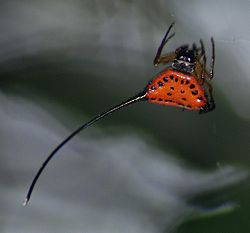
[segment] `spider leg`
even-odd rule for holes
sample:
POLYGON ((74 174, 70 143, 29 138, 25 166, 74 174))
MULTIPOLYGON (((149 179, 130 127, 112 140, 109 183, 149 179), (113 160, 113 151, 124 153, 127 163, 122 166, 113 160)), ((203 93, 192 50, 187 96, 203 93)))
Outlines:
POLYGON ((170 52, 172 53, 169 53, 165 55, 160 56, 157 60, 158 61, 154 61, 154 65, 156 66, 160 64, 164 64, 168 63, 172 61, 176 58, 176 56, 175 52, 170 52))
POLYGON ((194 73, 197 78, 201 81, 202 79, 202 72, 203 68, 202 70, 203 66, 202 64, 198 59, 195 64, 195 66, 194 73))
MULTIPOLYGON (((194 74, 201 82, 201 84, 203 84, 205 80, 210 79, 210 75, 206 69, 204 69, 204 65, 201 61, 200 62, 197 58, 195 64, 194 74), (202 76, 203 74, 204 71, 204 76, 202 76)), ((202 57, 200 53, 198 57, 202 57)))
POLYGON ((214 41, 213 37, 211 37, 212 49, 212 55, 211 57, 210 68, 208 72, 206 68, 206 64, 207 58, 206 60, 206 55, 203 43, 204 42, 200 41, 202 47, 196 50, 201 50, 201 52, 197 58, 197 62, 198 60, 200 64, 201 63, 200 60, 203 59, 203 73, 201 77, 203 80, 203 78, 211 80, 213 78, 214 74, 215 57, 215 48, 214 41))
POLYGON ((206 68, 206 60, 207 62, 206 55, 203 41, 201 40, 200 39, 201 49, 201 59, 203 59, 202 68, 202 72, 201 76, 202 82, 203 84, 206 78, 205 76, 206 68))
POLYGON ((192 45, 192 48, 195 53, 195 65, 194 74, 197 78, 198 76, 198 79, 201 79, 201 66, 202 68, 200 61, 201 57, 200 50, 201 52, 201 48, 197 48, 196 44, 194 42, 192 45))
POLYGON ((195 43, 193 43, 192 46, 192 48, 195 53, 195 58, 197 58, 198 54, 198 52, 197 47, 195 43))
POLYGON ((195 43, 192 44, 192 48, 195 52, 195 57, 198 62, 202 57, 203 55, 202 51, 202 47, 197 47, 195 43))
POLYGON ((208 88, 208 89, 210 96, 212 96, 213 88, 211 84, 212 83, 207 82, 207 80, 204 81, 204 86, 205 84, 208 88))
POLYGON ((215 55, 215 51, 214 42, 213 38, 211 38, 212 48, 212 53, 210 67, 209 73, 206 68, 206 54, 203 42, 201 39, 200 42, 201 47, 197 49, 194 43, 193 45, 193 50, 195 50, 195 65, 194 74, 200 82, 204 86, 207 91, 205 95, 207 99, 206 104, 200 111, 200 113, 211 111, 215 108, 215 104, 212 93, 213 91, 213 87, 209 81, 213 78, 214 71, 215 55))
MULTIPOLYGON (((173 27, 174 23, 174 21, 169 27, 164 37, 163 38, 161 43, 158 49, 155 57, 153 62, 155 66, 156 66, 162 62, 159 62, 159 59, 160 61, 162 51, 167 42, 176 34, 174 33, 169 36, 168 36, 172 27, 173 27)), ((167 57, 166 55, 165 57, 167 57)))
POLYGON ((211 61, 210 66, 209 74, 210 76, 210 80, 212 79, 214 75, 214 71, 215 57, 215 46, 213 37, 211 37, 212 51, 211 61))

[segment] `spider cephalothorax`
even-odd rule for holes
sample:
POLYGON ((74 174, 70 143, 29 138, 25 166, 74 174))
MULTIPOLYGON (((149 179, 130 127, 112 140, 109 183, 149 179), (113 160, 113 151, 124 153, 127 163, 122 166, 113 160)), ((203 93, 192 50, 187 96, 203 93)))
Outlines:
POLYGON ((186 73, 190 73, 194 72, 195 66, 195 62, 196 50, 194 49, 189 49, 187 45, 179 47, 175 52, 176 56, 176 57, 172 63, 172 68, 178 71, 184 72, 186 73))

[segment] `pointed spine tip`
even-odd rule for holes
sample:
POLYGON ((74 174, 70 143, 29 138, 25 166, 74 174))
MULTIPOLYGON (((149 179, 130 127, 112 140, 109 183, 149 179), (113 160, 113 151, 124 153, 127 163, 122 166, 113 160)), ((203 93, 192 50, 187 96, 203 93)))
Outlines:
POLYGON ((25 198, 23 202, 22 203, 23 206, 27 206, 28 202, 29 202, 28 198, 25 198))

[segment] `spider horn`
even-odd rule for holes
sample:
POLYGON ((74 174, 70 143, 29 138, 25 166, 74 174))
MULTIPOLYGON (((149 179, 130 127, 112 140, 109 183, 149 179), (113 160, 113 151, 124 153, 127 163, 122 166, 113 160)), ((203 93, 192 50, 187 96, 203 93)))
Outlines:
POLYGON ((24 198, 23 205, 25 206, 27 205, 29 201, 34 188, 37 182, 37 181, 45 168, 49 162, 57 153, 61 148, 75 136, 83 130, 90 126, 101 119, 120 109, 124 108, 124 107, 140 101, 146 100, 146 92, 144 92, 139 94, 134 97, 129 99, 114 107, 98 115, 86 123, 85 123, 75 130, 54 149, 46 159, 36 174, 30 186, 27 194, 25 200, 24 198))

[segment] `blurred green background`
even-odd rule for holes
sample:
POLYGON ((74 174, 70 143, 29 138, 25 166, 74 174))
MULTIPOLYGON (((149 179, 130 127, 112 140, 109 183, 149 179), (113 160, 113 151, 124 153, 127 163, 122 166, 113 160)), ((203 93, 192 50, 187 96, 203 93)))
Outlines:
MULTIPOLYGON (((10 197, 15 198, 15 205, 25 194, 26 188, 37 169, 50 150, 72 130, 85 121, 141 91, 147 84, 163 67, 153 67, 152 61, 158 46, 168 26, 174 21, 176 35, 169 44, 165 51, 172 51, 181 44, 198 42, 200 38, 204 39, 209 55, 211 48, 209 40, 212 35, 215 39, 216 51, 215 77, 213 81, 216 106, 215 111, 202 115, 187 111, 146 103, 138 103, 116 113, 95 125, 85 136, 79 136, 77 140, 92 140, 97 143, 89 144, 95 147, 99 141, 109 137, 118 139, 127 136, 134 135, 144 141, 146 145, 169 155, 195 172, 199 171, 208 174, 218 171, 222 174, 207 184, 208 188, 200 192, 198 185, 193 195, 179 194, 184 199, 186 204, 208 212, 222 205, 222 211, 218 214, 196 215, 179 212, 180 218, 176 217, 172 222, 167 222, 164 228, 164 214, 152 212, 151 219, 157 219, 158 214, 163 218, 161 223, 165 232, 191 233, 198 232, 242 232, 250 232, 250 226, 248 218, 250 214, 249 187, 247 176, 237 176, 242 171, 247 173, 250 163, 250 119, 249 96, 250 78, 248 73, 250 45, 249 15, 250 5, 249 1, 124 1, 37 1, 2 1, 0 8, 0 26, 1 30, 0 43, 0 80, 2 111, 7 117, 2 119, 2 164, 1 189, 9 192, 3 191, 2 201, 5 206, 1 214, 2 232, 13 232, 15 223, 20 232, 30 232, 37 227, 46 225, 49 221, 39 222, 39 216, 28 223, 26 219, 16 224, 19 215, 25 215, 36 203, 31 203, 30 209, 14 209, 8 215, 10 197), (54 141, 44 138, 39 148, 39 140, 32 138, 33 132, 39 134, 39 127, 44 127, 60 136, 54 141), (208 187, 229 179, 226 171, 224 176, 223 169, 228 166, 239 169, 234 178, 229 177, 233 185, 219 187, 215 190, 208 187), (19 130, 19 126, 31 136, 12 139, 19 130), (228 203, 235 203, 238 207, 231 211, 224 210, 223 205, 228 203), (15 171, 17 164, 21 165, 21 174, 15 171), (43 112, 54 120, 48 121, 43 116, 43 112), (35 228, 25 228, 27 224, 33 224, 35 228), (30 104, 40 109, 29 108, 30 104), (13 155, 13 150, 20 153, 13 155), (29 105, 22 107, 26 101, 29 105), (28 127, 29 121, 33 124, 28 127), (7 194, 13 192, 14 196, 7 194)), ((49 232, 57 232, 58 224, 53 217, 63 211, 54 206, 49 232)), ((122 227, 113 228, 111 223, 106 232, 123 232, 122 227)), ((59 190, 58 197, 66 195, 67 184, 59 190)), ((66 173, 76 170, 75 166, 62 167, 66 173)), ((103 233, 107 223, 103 220, 105 224, 98 231, 103 233)), ((73 185, 72 192, 78 192, 79 187, 73 185)), ((82 150, 80 158, 82 164, 85 154, 82 150)), ((79 230, 69 227, 70 232, 79 232, 79 230)), ((67 159, 66 164, 75 159, 75 156, 67 159)), ((152 228, 149 232, 157 232, 161 229, 152 228)), ((84 184, 78 184, 85 191, 84 184)), ((33 195, 40 195, 38 189, 33 195)), ((62 170, 59 164, 55 169, 62 170)), ((78 176, 84 175, 78 170, 78 176)), ((42 186, 46 187, 46 178, 42 186)), ((131 141, 126 144, 129 149, 131 141)), ((89 201, 83 199, 80 203, 89 201)))

